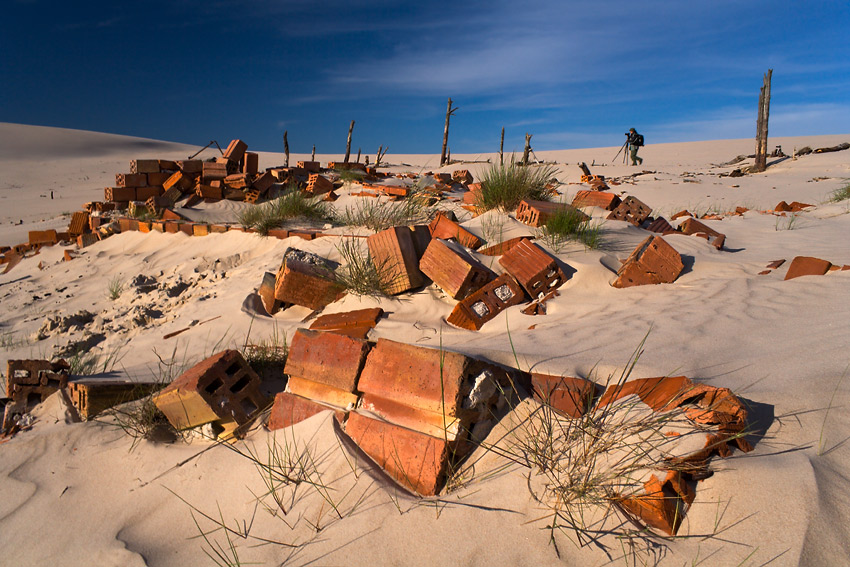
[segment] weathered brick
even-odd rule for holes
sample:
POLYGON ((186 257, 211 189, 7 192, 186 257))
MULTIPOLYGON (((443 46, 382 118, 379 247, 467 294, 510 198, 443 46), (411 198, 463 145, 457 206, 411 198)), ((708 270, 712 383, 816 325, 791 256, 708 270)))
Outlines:
POLYGON ((331 332, 302 329, 297 329, 289 347, 284 373, 291 376, 295 376, 350 392, 355 392, 358 378, 365 362, 370 346, 367 341, 331 332))
POLYGON ((565 203, 558 203, 546 201, 526 200, 521 201, 516 211, 516 219, 530 226, 537 227, 544 226, 551 217, 556 214, 565 211, 574 210, 576 215, 582 221, 586 221, 591 218, 584 213, 565 203))
POLYGON ((378 321, 382 316, 384 312, 382 308, 367 308, 365 309, 322 315, 316 318, 310 326, 310 330, 323 330, 330 331, 358 338, 365 338, 370 330, 376 326, 378 321))
POLYGON ((640 226, 650 215, 653 210, 633 196, 627 196, 608 216, 608 220, 622 220, 630 223, 636 226, 640 226))
POLYGON ((524 302, 526 297, 521 285, 509 274, 502 274, 498 278, 487 284, 457 304, 447 319, 448 323, 458 327, 470 330, 478 330, 487 322, 494 318, 501 312, 511 306, 524 302))
POLYGON ((203 162, 202 166, 201 179, 202 183, 207 184, 212 181, 225 179, 224 178, 228 176, 226 164, 213 162, 203 162))
POLYGON ((159 159, 161 160, 157 160, 159 164, 159 168, 161 172, 171 172, 179 170, 177 163, 171 160, 163 160, 159 159))
POLYGON ((58 243, 58 239, 56 230, 50 229, 51 230, 37 231, 28 231, 28 241, 30 244, 47 245, 51 246, 58 243))
POLYGON ((672 536, 676 534, 695 495, 693 490, 689 487, 683 478, 680 471, 668 471, 662 483, 654 473, 650 475, 650 479, 644 483, 644 493, 625 496, 618 501, 619 506, 629 514, 650 527, 672 536))
POLYGON ((828 261, 813 257, 797 256, 791 262, 783 280, 787 280, 803 276, 814 275, 825 275, 833 265, 828 261))
POLYGON ((594 401, 603 391, 602 387, 586 379, 571 377, 554 376, 538 373, 531 373, 531 379, 534 396, 555 409, 570 417, 578 418, 585 414, 592 405, 594 401))
POLYGON ((137 174, 119 173, 115 175, 116 186, 121 187, 140 187, 148 185, 147 176, 146 174, 137 174))
POLYGON ((195 194, 204 199, 217 200, 215 201, 223 199, 223 194, 221 186, 217 186, 202 184, 198 184, 195 188, 195 194))
POLYGON ((410 229, 406 227, 393 227, 367 237, 367 243, 370 254, 376 266, 380 267, 381 274, 390 293, 395 295, 423 285, 424 279, 419 269, 415 246, 410 229))
POLYGON ((192 225, 193 232, 192 236, 207 236, 209 233, 209 225, 204 223, 198 223, 192 225))
POLYGON ((620 199, 618 195, 609 192, 580 190, 576 194, 572 202, 572 207, 579 208, 590 206, 596 206, 611 211, 615 209, 620 203, 620 199))
POLYGON ((289 427, 307 419, 312 416, 327 410, 336 410, 336 408, 286 392, 281 392, 276 394, 267 425, 267 428, 272 431, 289 427))
POLYGON ((72 237, 76 237, 88 231, 88 223, 89 213, 82 211, 73 212, 68 231, 72 237))
POLYGON ((420 270, 451 297, 459 300, 463 299, 497 277, 491 270, 469 255, 462 247, 445 240, 434 238, 430 243, 419 263, 420 270))
POLYGON ((259 165, 259 157, 257 153, 251 152, 245 152, 244 157, 242 172, 244 173, 253 175, 258 173, 259 165))
POLYGON ((351 413, 345 424, 345 433, 379 466, 398 483, 410 490, 424 496, 435 495, 442 488, 452 453, 451 446, 445 440, 427 435, 357 413, 351 413))
POLYGON ((235 189, 244 190, 248 188, 251 183, 251 179, 248 174, 240 173, 232 174, 225 177, 223 181, 226 186, 235 189))
POLYGON ((305 170, 312 173, 317 173, 321 171, 321 167, 320 162, 316 161, 297 161, 297 167, 305 170))
POLYGON ((248 146, 243 140, 235 139, 230 142, 223 155, 223 157, 235 162, 241 162, 248 147, 248 146))
POLYGON ((478 237, 451 220, 442 213, 438 213, 434 220, 429 224, 429 228, 432 238, 451 239, 455 240, 462 245, 471 249, 478 249, 484 242, 478 237))
POLYGON ((453 171, 451 175, 453 181, 457 183, 466 184, 473 182, 473 177, 469 171, 464 169, 453 171))
POLYGON ((333 189, 333 183, 319 173, 315 173, 309 175, 306 191, 311 194, 316 195, 327 193, 333 189))
POLYGON ((259 191, 261 195, 265 193, 275 182, 274 176, 269 172, 265 172, 254 179, 251 187, 259 191))
POLYGON ((725 242, 725 235, 718 232, 693 218, 687 218, 679 225, 678 230, 687 235, 695 235, 707 239, 711 245, 720 250, 723 246, 725 242))
POLYGON ((79 248, 84 248, 94 244, 99 241, 98 235, 94 233, 85 233, 77 236, 77 244, 79 248))
POLYGON ((613 287, 621 288, 648 284, 671 283, 678 277, 684 267, 679 253, 660 236, 649 236, 635 249, 617 272, 618 278, 612 283, 613 287))
POLYGON ((258 293, 262 300, 264 308, 269 315, 274 315, 280 308, 280 301, 276 299, 275 294, 276 274, 271 272, 265 272, 258 290, 258 293))
POLYGON ((499 262, 523 287, 532 298, 539 298, 562 285, 567 280, 566 276, 553 257, 544 251, 541 247, 527 239, 524 239, 500 257, 499 262))
POLYGON ((485 248, 478 249, 477 252, 487 256, 499 256, 509 251, 523 240, 527 239, 531 241, 532 237, 526 236, 520 236, 494 244, 485 248))
POLYGON ((314 310, 319 310, 344 295, 344 288, 332 278, 333 265, 323 258, 291 248, 286 251, 280 268, 277 274, 275 290, 275 298, 285 304, 295 304, 304 306, 314 310))
POLYGON ((191 177, 197 176, 202 173, 203 169, 203 160, 178 160, 176 163, 181 172, 191 177))
POLYGON ((68 392, 70 400, 83 420, 88 420, 100 413, 115 406, 141 398, 150 394, 160 387, 158 383, 141 383, 99 378, 79 377, 68 382, 68 392))
POLYGON ((228 175, 236 174, 240 172, 239 167, 239 162, 227 158, 223 156, 220 156, 215 158, 216 163, 224 164, 226 168, 228 175))
POLYGON ((328 169, 331 169, 339 171, 357 169, 365 172, 366 168, 365 164, 360 163, 356 162, 328 162, 328 169))
POLYGON ((165 195, 169 195, 168 191, 174 188, 182 193, 189 190, 193 187, 193 182, 191 178, 181 171, 177 171, 170 176, 162 185, 166 192, 165 195))
POLYGON ((237 350, 225 350, 199 363, 184 373, 154 397, 155 404, 166 416, 171 424, 178 430, 194 427, 215 421, 234 422, 241 426, 247 423, 269 404, 269 399, 259 391, 260 378, 248 365, 237 350))
POLYGON ((159 165, 159 161, 155 159, 138 159, 134 160, 130 160, 130 172, 134 174, 142 174, 159 173, 160 170, 159 165))

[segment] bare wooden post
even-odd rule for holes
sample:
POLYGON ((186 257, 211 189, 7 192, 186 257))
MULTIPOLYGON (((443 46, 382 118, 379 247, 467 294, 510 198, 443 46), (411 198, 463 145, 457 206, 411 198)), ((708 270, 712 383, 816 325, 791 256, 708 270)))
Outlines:
POLYGON ((449 160, 447 157, 447 147, 449 131, 450 118, 453 113, 458 109, 456 108, 452 109, 452 100, 453 99, 449 98, 447 108, 445 123, 444 133, 441 156, 440 167, 444 166, 449 160))
POLYGON ((311 161, 315 162, 315 158, 316 148, 314 144, 312 148, 311 161))
POLYGON ((753 170, 755 172, 765 172, 767 165, 766 160, 767 156, 769 112, 772 70, 770 68, 764 76, 763 85, 760 90, 757 124, 755 164, 753 170))
POLYGON ((351 142, 352 140, 352 133, 355 123, 354 119, 352 120, 349 128, 345 155, 344 160, 344 164, 349 162, 351 142))
POLYGON ((388 146, 385 150, 383 145, 382 144, 379 148, 376 158, 375 165, 376 169, 379 166, 382 159, 385 155, 388 150, 388 146))
POLYGON ((358 152, 356 160, 356 163, 358 163, 360 162, 361 154, 361 148, 358 148, 358 152))
POLYGON ((283 135, 283 139, 285 154, 285 167, 289 168, 289 158, 290 154, 288 140, 287 136, 288 132, 289 131, 285 131, 283 135))
POLYGON ((447 148, 446 161, 447 164, 451 163, 451 155, 450 148, 447 148))
POLYGON ((531 151, 530 141, 533 135, 526 133, 525 138, 525 146, 522 161, 522 165, 526 166, 528 165, 529 155, 531 151))
POLYGON ((504 142, 505 128, 503 127, 502 126, 501 133, 500 147, 499 151, 500 165, 503 165, 503 150, 504 142))

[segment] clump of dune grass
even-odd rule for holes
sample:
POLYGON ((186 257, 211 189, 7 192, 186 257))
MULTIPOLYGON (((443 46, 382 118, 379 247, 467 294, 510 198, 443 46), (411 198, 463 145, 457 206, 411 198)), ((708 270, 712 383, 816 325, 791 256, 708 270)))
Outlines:
POLYGON ((579 242, 589 249, 598 249, 602 243, 602 237, 601 224, 594 222, 577 209, 570 207, 565 207, 550 216, 540 231, 540 238, 551 248, 557 252, 568 242, 579 242))
POLYGON ((334 216, 334 222, 340 225, 365 227, 377 232, 392 227, 426 223, 430 221, 436 213, 436 209, 429 204, 429 199, 426 193, 417 187, 408 196, 400 201, 390 202, 374 198, 364 198, 347 207, 334 216))
POLYGON ((383 297, 391 297, 395 279, 395 272, 387 261, 376 263, 362 239, 349 238, 344 240, 336 247, 343 260, 334 275, 335 280, 340 284, 350 293, 360 296, 383 297))
POLYGON ((830 202, 840 202, 845 200, 850 199, 850 183, 849 183, 835 190, 831 195, 829 199, 830 202))
POLYGON ((359 169, 349 168, 350 169, 335 170, 340 180, 344 183, 361 182, 365 176, 365 172, 359 169))
POLYGON ((552 165, 524 166, 512 159, 509 164, 492 163, 484 172, 481 178, 481 189, 477 192, 476 205, 481 211, 496 209, 506 212, 516 209, 520 202, 527 199, 536 200, 551 200, 554 193, 548 186, 552 182, 557 169, 552 165))
POLYGON ((241 226, 246 229, 253 229, 258 233, 265 236, 272 229, 282 226, 285 221, 296 218, 301 218, 315 220, 326 220, 330 216, 328 204, 319 197, 313 197, 306 195, 296 186, 288 186, 278 197, 265 203, 244 209, 239 215, 238 220, 241 226))

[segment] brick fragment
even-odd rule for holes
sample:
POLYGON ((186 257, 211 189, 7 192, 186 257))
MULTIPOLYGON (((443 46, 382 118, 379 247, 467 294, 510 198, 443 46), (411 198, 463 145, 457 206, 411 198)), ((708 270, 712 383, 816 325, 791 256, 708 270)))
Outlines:
POLYGON ((463 299, 497 277, 495 273, 472 257, 461 247, 449 241, 433 238, 430 243, 419 263, 420 270, 451 297, 459 300, 463 299))
POLYGON ((766 265, 766 268, 771 269, 776 269, 780 267, 785 263, 785 259, 780 259, 778 260, 772 261, 766 265))
POLYGON ((138 159, 134 160, 130 160, 130 172, 134 174, 140 174, 157 173, 160 171, 159 166, 159 161, 154 159, 138 159))
POLYGON ((108 409, 124 403, 139 399, 159 389, 160 385, 156 383, 139 383, 116 380, 96 378, 78 377, 68 382, 68 392, 70 400, 83 420, 88 420, 108 409))
POLYGON ((713 246, 719 250, 721 250, 725 242, 725 235, 720 233, 704 224, 693 218, 687 218, 679 225, 678 230, 687 235, 695 235, 706 239, 713 246))
POLYGON ((226 187, 234 189, 244 190, 250 187, 251 179, 248 174, 240 173, 237 173, 226 176, 223 181, 226 187))
POLYGON ((571 377, 554 376, 540 373, 532 373, 531 378, 533 394, 536 398, 569 417, 578 418, 585 414, 593 405, 594 401, 603 391, 602 387, 586 379, 571 377))
POLYGON ((217 421, 234 422, 240 426, 246 424, 268 405, 270 400, 259 391, 260 379, 237 350, 224 350, 192 367, 154 397, 154 402, 176 429, 181 430, 217 421))
POLYGON ((522 241, 526 239, 531 240, 533 237, 524 236, 520 236, 477 250, 478 253, 488 256, 499 256, 510 250, 522 241))
POLYGON ((7 404, 1 429, 8 431, 14 426, 15 417, 28 411, 36 404, 42 402, 58 390, 67 386, 69 364, 61 359, 55 362, 44 360, 8 360, 6 376, 6 397, 11 399, 12 403, 7 404))
POLYGON ((609 192, 580 190, 576 194, 571 204, 572 207, 579 208, 590 206, 596 206, 611 211, 615 209, 620 203, 620 199, 618 195, 609 192))
POLYGON ((800 212, 807 208, 816 206, 815 205, 809 204, 794 201, 789 205, 790 209, 790 212, 800 212))
POLYGON ((423 285, 424 279, 419 269, 419 264, 411 231, 406 227, 393 227, 367 237, 367 244, 371 257, 379 270, 390 293, 395 295, 423 285))
POLYGON ((813 257, 797 256, 792 260, 784 279, 785 280, 793 279, 798 277, 812 275, 825 275, 830 269, 832 264, 828 261, 813 257))
POLYGON ((376 326, 378 321, 383 315, 383 309, 379 308, 369 308, 359 310, 330 314, 322 315, 316 318, 310 326, 310 330, 326 330, 348 335, 354 337, 365 338, 369 331, 376 326))
POLYGON ((544 226, 549 219, 554 215, 564 211, 573 210, 578 217, 583 221, 590 220, 589 216, 575 208, 565 203, 557 203, 546 201, 539 201, 527 199, 520 202, 516 212, 516 219, 530 226, 538 227, 544 226))
POLYGON ((171 172, 179 170, 177 162, 170 160, 158 160, 159 166, 161 172, 171 171, 171 172))
POLYGON ((252 188, 258 190, 262 196, 275 182, 274 176, 269 172, 265 172, 254 179, 251 185, 252 188))
POLYGON ((499 262, 511 276, 515 278, 532 298, 539 298, 562 285, 567 280, 566 276, 553 257, 546 252, 538 245, 525 238, 510 250, 501 256, 499 262))
POLYGON ((671 216, 671 220, 675 220, 682 217, 693 217, 693 216, 690 212, 686 210, 683 210, 671 216))
POLYGON ((176 162, 180 171, 190 177, 195 177, 203 172, 203 160, 179 160, 176 162))
POLYGON ((447 319, 447 322, 457 327, 472 330, 478 330, 487 322, 493 319, 502 311, 509 307, 524 302, 526 296, 520 284, 509 274, 502 274, 498 278, 487 284, 457 304, 447 319))
POLYGON ((84 248, 93 245, 99 241, 98 235, 94 233, 85 233, 77 236, 77 244, 79 248, 84 248))
POLYGON ((622 498, 618 503, 623 510, 648 526, 671 536, 676 534, 695 495, 683 478, 681 471, 667 471, 663 483, 655 474, 651 474, 649 480, 644 483, 644 489, 643 493, 622 498))
POLYGON ((636 226, 640 226, 650 215, 653 210, 633 196, 627 196, 608 216, 608 220, 622 220, 630 223, 636 226))
POLYGON ((118 173, 115 177, 117 187, 140 187, 148 185, 147 176, 144 174, 138 174, 118 173))
POLYGON ((314 310, 319 310, 344 295, 344 288, 332 278, 333 264, 327 260, 316 255, 292 248, 285 251, 281 266, 277 274, 275 290, 275 298, 285 304, 295 304, 304 306, 314 310))
POLYGON ((262 298, 263 305, 269 315, 274 315, 280 308, 280 301, 276 299, 275 294, 276 274, 272 272, 265 272, 258 290, 258 295, 262 298))
POLYGON ((296 424, 324 411, 337 409, 312 400, 307 399, 297 395, 286 392, 281 392, 276 394, 267 425, 267 428, 272 431, 289 427, 296 424))
POLYGON ((452 181, 463 184, 468 184, 473 182, 473 176, 467 169, 462 169, 453 171, 451 175, 452 181))
POLYGON ((465 247, 472 249, 477 249, 484 243, 481 239, 456 223, 440 212, 429 225, 429 228, 432 238, 453 239, 465 247))
POLYGON ((647 284, 672 283, 679 275, 684 267, 679 253, 660 236, 649 236, 637 247, 623 264, 617 273, 618 277, 611 285, 617 288, 621 288, 647 284))
POLYGON ((787 202, 783 200, 778 203, 774 208, 775 213, 776 212, 791 212, 791 209, 792 210, 790 206, 787 202))

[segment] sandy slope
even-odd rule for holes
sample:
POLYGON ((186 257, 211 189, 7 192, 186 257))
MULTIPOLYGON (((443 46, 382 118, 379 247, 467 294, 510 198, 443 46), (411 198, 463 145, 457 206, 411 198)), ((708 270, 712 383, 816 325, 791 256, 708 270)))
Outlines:
MULTIPOLYGON (((618 290, 608 285, 614 275, 601 263, 625 257, 647 233, 617 221, 604 223, 605 246, 594 252, 569 244, 556 254, 574 272, 544 316, 530 318, 511 308, 476 333, 453 329, 442 321, 454 304, 432 285, 400 299, 379 301, 348 296, 326 310, 341 311, 380 304, 390 314, 370 335, 482 355, 513 366, 515 349, 522 367, 601 380, 622 369, 643 337, 649 336, 633 377, 679 374, 734 390, 749 401, 757 430, 755 452, 716 463, 720 471, 701 485, 680 535, 719 534, 713 538, 679 538, 644 559, 665 564, 752 565, 842 564, 850 547, 850 497, 847 492, 850 422, 846 411, 850 381, 838 382, 849 363, 850 272, 782 281, 787 264, 768 276, 756 276, 769 261, 806 254, 849 265, 850 205, 823 203, 850 175, 850 151, 779 162, 762 175, 731 179, 717 176, 732 169, 713 166, 753 150, 750 139, 646 146, 643 169, 654 171, 619 187, 667 216, 681 209, 730 211, 739 206, 767 210, 781 200, 818 204, 794 221, 754 212, 707 223, 727 235, 726 250, 718 251, 699 238, 674 235, 667 239, 686 259, 686 271, 675 284, 618 290), (832 412, 823 411, 838 386, 832 412)), ((197 565, 207 561, 187 502, 232 526, 250 524, 252 535, 296 545, 257 545, 235 538, 242 561, 294 565, 514 565, 623 563, 621 543, 608 537, 609 555, 593 547, 578 548, 559 535, 560 561, 539 518, 546 514, 529 496, 523 469, 515 465, 488 477, 505 462, 483 450, 474 456, 475 476, 469 484, 437 501, 415 501, 392 487, 363 460, 341 450, 328 415, 317 416, 276 438, 308 448, 339 515, 311 488, 299 486, 284 522, 253 505, 265 488, 253 465, 231 450, 197 441, 189 445, 143 443, 131 451, 131 440, 105 423, 69 423, 59 397, 40 407, 34 429, 0 445, 0 544, 4 564, 197 565)), ((252 318, 239 307, 289 245, 334 257, 336 238, 278 241, 235 232, 190 240, 184 235, 128 233, 97 243, 71 263, 61 262, 62 248, 47 249, 0 278, 0 323, 4 359, 51 356, 55 347, 83 338, 82 330, 36 342, 31 338, 49 315, 89 311, 97 315, 87 330, 107 337, 94 348, 120 356, 119 371, 141 378, 157 373, 157 355, 187 365, 223 347, 282 333, 290 336, 309 312, 295 307, 270 318, 252 318), (106 297, 110 280, 128 282, 139 274, 155 278, 163 289, 145 294, 128 289, 116 302, 106 297), (162 336, 187 327, 192 329, 168 341, 162 336)), ((101 196, 102 187, 134 157, 182 159, 194 148, 109 135, 0 124, 1 244, 15 244, 42 221, 101 196), (63 206, 33 195, 60 188, 63 206), (9 224, 15 218, 29 221, 22 227, 9 224)), ((617 147, 539 153, 539 158, 559 161, 564 194, 580 190, 577 162, 595 163, 592 171, 609 177, 626 176, 637 169, 611 162, 617 147)), ((434 156, 389 156, 396 170, 436 170, 434 156)), ((850 135, 777 140, 785 148, 834 145, 850 135)), ((259 430, 235 448, 266 453, 270 435, 259 430)), ((498 223, 478 218, 464 225, 481 236, 498 223)), ((504 218, 503 233, 513 235, 529 229, 504 218)), ((282 155, 263 153, 260 167, 283 163, 282 155)), ((232 215, 226 206, 193 214, 232 215)), ((227 545, 221 531, 210 538, 227 545)))

